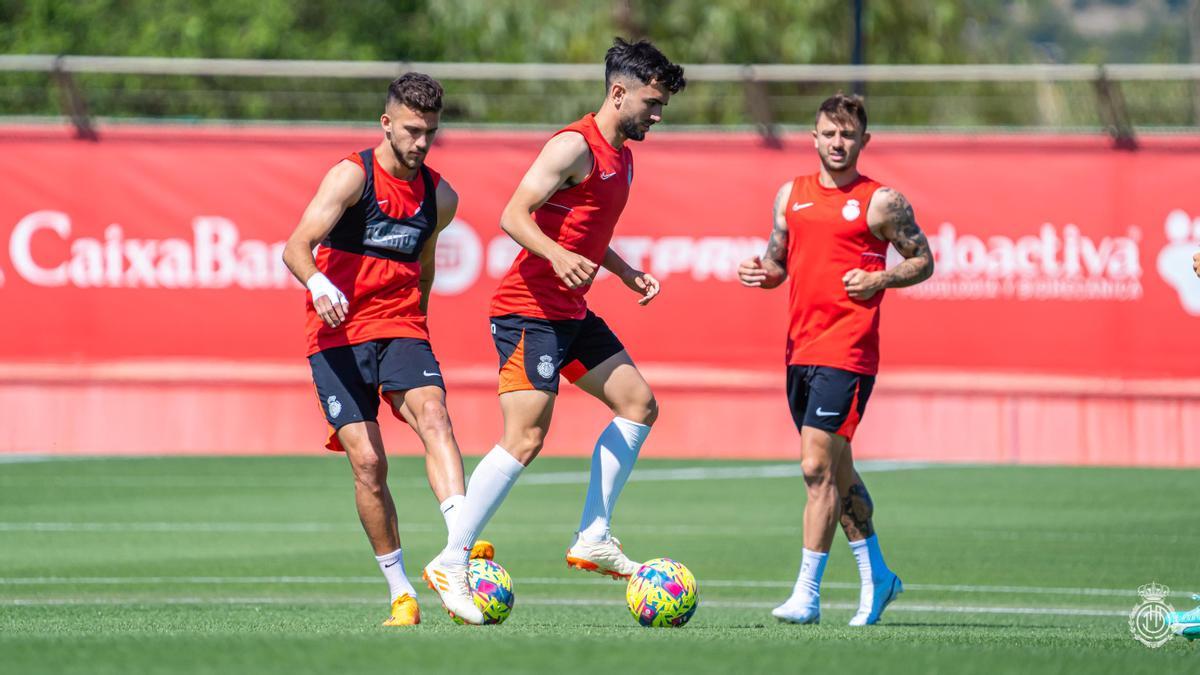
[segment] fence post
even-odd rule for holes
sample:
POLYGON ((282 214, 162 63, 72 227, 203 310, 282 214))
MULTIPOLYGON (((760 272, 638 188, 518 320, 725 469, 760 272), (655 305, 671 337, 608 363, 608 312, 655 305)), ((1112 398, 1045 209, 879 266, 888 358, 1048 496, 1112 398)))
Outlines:
POLYGON ((56 84, 59 95, 60 107, 64 113, 69 116, 76 132, 76 138, 91 141, 98 141, 98 136, 91 122, 86 100, 70 72, 64 68, 64 57, 60 55, 55 59, 51 74, 56 84))
POLYGON ((1124 98, 1119 85, 1108 78, 1104 66, 1100 65, 1097 69, 1097 73, 1094 85, 1098 99, 1100 114, 1106 128, 1114 143, 1114 147, 1124 150, 1135 150, 1137 146, 1134 130, 1126 107, 1124 98))
POLYGON ((746 68, 746 73, 743 80, 744 93, 747 110, 766 146, 777 149, 783 147, 773 115, 765 83, 754 78, 751 68, 746 68))

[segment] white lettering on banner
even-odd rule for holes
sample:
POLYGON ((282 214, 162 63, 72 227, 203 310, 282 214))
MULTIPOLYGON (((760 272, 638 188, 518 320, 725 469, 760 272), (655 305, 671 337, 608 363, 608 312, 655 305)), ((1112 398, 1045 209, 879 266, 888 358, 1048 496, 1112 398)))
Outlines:
POLYGON ((14 227, 9 244, 10 258, 18 275, 30 284, 46 287, 73 286, 83 288, 225 288, 234 286, 246 289, 281 289, 299 286, 281 261, 284 243, 241 238, 237 226, 229 219, 217 216, 198 216, 192 222, 193 238, 191 242, 179 238, 157 239, 127 238, 120 224, 110 224, 104 230, 102 239, 83 237, 70 239, 71 221, 67 214, 56 211, 39 211, 27 215, 14 227), (68 258, 53 263, 33 260, 32 237, 41 229, 68 243, 68 258))
MULTIPOLYGON (((716 280, 729 281, 736 279, 737 266, 742 259, 761 253, 766 247, 767 241, 759 237, 703 237, 669 236, 656 239, 643 236, 614 237, 611 247, 632 267, 648 272, 663 281, 673 275, 686 274, 696 281, 716 280)), ((503 277, 521 249, 510 237, 501 235, 494 238, 488 244, 488 274, 493 278, 503 277)), ((598 279, 609 275, 602 269, 598 279)))
MULTIPOLYGON (((152 239, 129 238, 120 224, 108 224, 101 237, 71 237, 72 223, 66 212, 40 211, 28 215, 15 226, 9 241, 10 258, 18 275, 30 284, 46 287, 204 289, 285 289, 299 286, 281 261, 284 243, 242 238, 235 222, 222 216, 200 215, 193 219, 191 241, 179 238, 152 239), (39 231, 57 238, 67 246, 67 255, 54 260, 34 260, 32 240, 39 231)), ((649 272, 662 279, 683 275, 695 281, 734 281, 739 261, 764 251, 767 240, 757 237, 628 236, 614 238, 612 246, 632 266, 649 272)), ((485 266, 489 278, 499 278, 508 270, 521 248, 510 238, 501 234, 489 240, 485 252, 477 232, 467 223, 457 218, 439 235, 434 293, 457 296, 474 286, 485 266)))
POLYGON ((1200 316, 1200 280, 1193 271, 1192 258, 1200 248, 1200 217, 1193 219, 1184 210, 1176 209, 1169 213, 1164 224, 1167 243, 1157 256, 1156 269, 1165 282, 1175 290, 1182 308, 1190 315, 1200 316))
POLYGON ((9 252, 10 258, 17 274, 36 285, 52 287, 66 285, 68 276, 67 267, 62 264, 52 268, 46 268, 39 265, 33 260, 31 252, 31 241, 35 232, 42 229, 49 229, 63 239, 70 234, 70 221, 66 214, 53 211, 39 211, 30 214, 19 221, 15 227, 10 238, 9 252))
MULTIPOLYGON (((1058 228, 1049 223, 1042 225, 1038 234, 1018 237, 996 236, 983 237, 960 233, 952 223, 944 223, 929 239, 935 262, 935 275, 925 283, 897 291, 903 296, 918 299, 983 299, 1014 298, 1020 300, 1099 300, 1132 301, 1142 298, 1140 248, 1141 230, 1130 226, 1126 236, 1103 236, 1095 239, 1083 233, 1077 225, 1068 224, 1058 228)), ((889 254, 891 264, 898 262, 899 257, 893 249, 889 254)))

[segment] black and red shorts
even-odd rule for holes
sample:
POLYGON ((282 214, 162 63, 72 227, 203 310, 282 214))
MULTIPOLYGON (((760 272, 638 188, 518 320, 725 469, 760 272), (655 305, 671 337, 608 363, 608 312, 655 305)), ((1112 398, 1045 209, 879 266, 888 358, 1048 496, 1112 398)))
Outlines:
POLYGON ((491 317, 491 332, 499 358, 499 393, 526 390, 538 390, 557 393, 560 372, 571 382, 575 382, 589 371, 625 349, 623 345, 603 320, 589 310, 582 320, 552 320, 515 315, 491 317))
POLYGON ((862 418, 875 381, 875 377, 831 367, 823 366, 789 365, 787 369, 787 393, 790 409, 797 430, 805 426, 813 427, 852 440, 855 431, 862 418))

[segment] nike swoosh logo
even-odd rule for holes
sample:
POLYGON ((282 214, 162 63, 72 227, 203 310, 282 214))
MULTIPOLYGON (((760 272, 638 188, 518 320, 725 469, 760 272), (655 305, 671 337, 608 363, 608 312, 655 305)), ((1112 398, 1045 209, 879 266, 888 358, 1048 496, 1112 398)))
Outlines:
POLYGON ((395 561, 389 564, 385 564, 384 567, 387 568, 391 567, 397 564, 398 561, 395 561))
POLYGON ((607 180, 616 175, 615 171, 611 172, 602 172, 600 175, 601 180, 607 180))
POLYGON ((423 369, 423 375, 426 377, 436 377, 440 376, 440 373, 436 372, 432 372, 424 371, 423 369))
POLYGON ((841 414, 838 412, 829 412, 823 411, 822 407, 818 407, 818 408, 815 412, 816 415, 822 417, 831 416, 835 416, 841 414))
POLYGON ((813 202, 802 203, 794 203, 792 207, 792 211, 798 211, 802 209, 807 208, 813 205, 813 202))

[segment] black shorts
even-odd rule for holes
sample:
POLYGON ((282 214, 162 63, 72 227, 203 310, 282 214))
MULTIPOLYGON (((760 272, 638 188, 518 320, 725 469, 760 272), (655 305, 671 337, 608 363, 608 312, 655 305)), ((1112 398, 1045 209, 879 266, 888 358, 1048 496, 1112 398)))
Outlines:
POLYGON ((435 386, 445 389, 440 367, 427 340, 416 338, 387 338, 352 345, 328 348, 309 356, 310 364, 319 399, 329 425, 335 429, 356 422, 377 420, 380 398, 384 392, 403 391, 424 386, 435 386))
POLYGON ((792 417, 797 429, 807 426, 844 436, 848 440, 852 440, 855 431, 863 415, 875 381, 876 377, 825 366, 788 365, 787 370, 787 393, 792 417))
POLYGON ((491 332, 500 363, 499 393, 526 390, 539 390, 557 393, 560 372, 571 382, 575 382, 586 373, 614 355, 624 351, 623 345, 603 320, 589 310, 584 318, 579 320, 551 320, 514 315, 491 317, 491 332))

